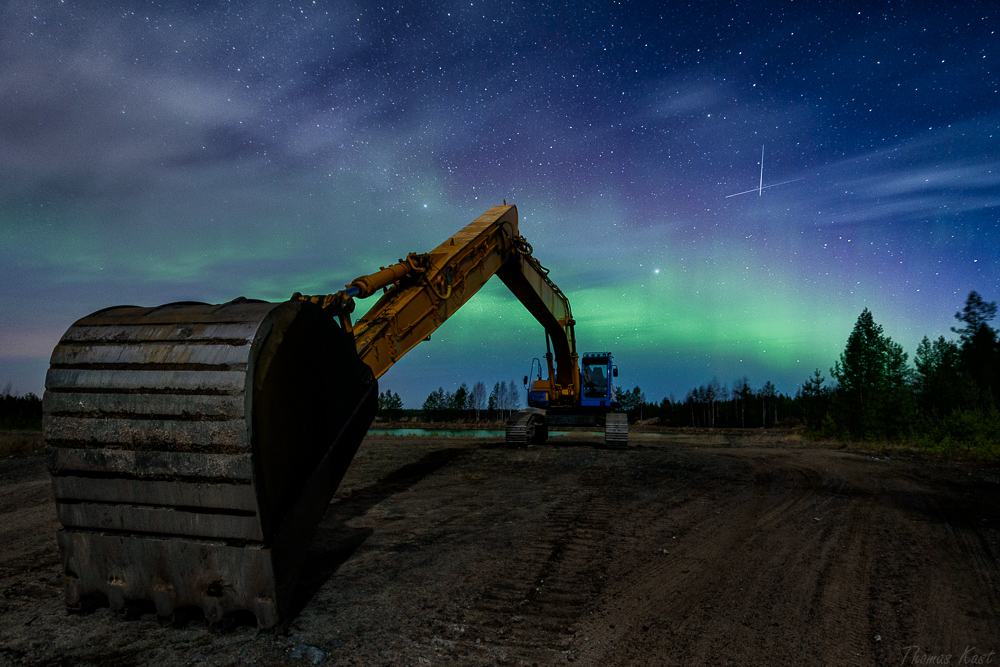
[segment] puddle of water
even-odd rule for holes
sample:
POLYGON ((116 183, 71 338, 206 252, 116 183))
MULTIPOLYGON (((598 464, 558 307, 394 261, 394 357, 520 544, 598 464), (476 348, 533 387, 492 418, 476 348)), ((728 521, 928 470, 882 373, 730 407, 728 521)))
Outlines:
MULTIPOLYGON (((490 429, 428 429, 412 428, 386 429, 372 428, 367 433, 377 436, 420 437, 441 437, 505 438, 506 434, 504 430, 490 429)), ((633 432, 629 434, 630 440, 663 440, 686 437, 684 434, 666 433, 633 432)), ((572 435, 603 436, 603 431, 556 431, 550 430, 548 434, 551 437, 572 435)))
MULTIPOLYGON (((502 430, 468 429, 456 429, 452 430, 446 429, 437 430, 433 429, 404 428, 402 429, 369 429, 368 433, 372 435, 389 436, 419 436, 442 437, 475 437, 479 438, 498 437, 506 437, 506 432, 502 430)), ((571 432, 557 431, 549 431, 549 437, 567 435, 571 432)))
POLYGON ((377 429, 373 428, 368 430, 368 434, 372 435, 389 436, 421 436, 444 437, 505 437, 505 431, 501 430, 467 429, 442 430, 432 429, 409 428, 391 429, 377 429))

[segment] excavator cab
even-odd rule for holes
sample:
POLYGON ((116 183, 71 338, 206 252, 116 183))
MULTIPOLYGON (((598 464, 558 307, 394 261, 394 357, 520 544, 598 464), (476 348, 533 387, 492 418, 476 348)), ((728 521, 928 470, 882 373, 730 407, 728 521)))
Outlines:
POLYGON ((608 353, 585 353, 583 357, 581 370, 582 388, 580 405, 584 407, 603 407, 616 408, 618 404, 611 381, 612 377, 617 377, 618 373, 617 367, 612 363, 612 355, 608 353))
MULTIPOLYGON (((584 353, 580 370, 581 388, 578 405, 587 408, 603 408, 608 411, 613 410, 619 407, 612 383, 612 378, 618 377, 618 370, 610 353, 584 353)), ((552 407, 549 394, 553 382, 542 379, 542 362, 536 357, 532 362, 530 374, 524 377, 524 384, 528 392, 528 407, 542 409, 552 407)))

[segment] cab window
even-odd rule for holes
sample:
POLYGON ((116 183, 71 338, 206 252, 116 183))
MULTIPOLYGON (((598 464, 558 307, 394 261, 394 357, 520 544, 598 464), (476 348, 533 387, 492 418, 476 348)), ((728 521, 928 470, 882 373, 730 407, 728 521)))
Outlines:
POLYGON ((584 374, 583 381, 584 397, 591 399, 603 399, 607 397, 608 391, 608 381, 606 373, 607 368, 606 364, 600 363, 589 364, 585 363, 583 366, 584 374))

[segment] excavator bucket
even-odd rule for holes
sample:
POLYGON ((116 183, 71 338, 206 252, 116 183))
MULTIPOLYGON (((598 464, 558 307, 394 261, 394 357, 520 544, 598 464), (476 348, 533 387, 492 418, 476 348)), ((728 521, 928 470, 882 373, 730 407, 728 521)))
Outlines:
POLYGON ((117 611, 140 599, 154 602, 158 614, 169 618, 179 607, 201 607, 208 622, 217 623, 233 612, 250 611, 263 629, 282 622, 313 533, 373 419, 377 400, 377 383, 370 369, 359 359, 353 339, 320 307, 303 301, 271 303, 240 299, 223 305, 180 303, 153 308, 115 307, 82 318, 67 331, 53 353, 44 396, 44 430, 58 516, 66 602, 72 608, 91 595, 102 594, 117 611))

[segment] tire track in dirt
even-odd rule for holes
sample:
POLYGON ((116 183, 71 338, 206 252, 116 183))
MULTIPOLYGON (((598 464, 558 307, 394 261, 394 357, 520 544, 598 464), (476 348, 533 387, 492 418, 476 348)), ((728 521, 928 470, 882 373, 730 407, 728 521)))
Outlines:
POLYGON ((505 570, 505 577, 486 584, 477 599, 455 624, 457 631, 465 638, 456 642, 452 655, 457 659, 479 654, 498 661, 510 661, 514 664, 549 663, 562 660, 573 634, 577 619, 587 613, 593 599, 604 585, 603 566, 604 539, 614 515, 607 499, 583 490, 561 501, 549 511, 545 527, 538 534, 540 539, 522 549, 505 570))
POLYGON ((8 593, 0 633, 0 659, 36 664, 121 662, 171 664, 303 664, 289 657, 293 647, 305 643, 327 651, 326 664, 586 665, 811 664, 901 664, 906 646, 919 646, 921 657, 953 654, 953 665, 966 648, 1000 651, 1000 600, 997 558, 1000 547, 1000 469, 882 459, 841 451, 788 447, 760 447, 755 436, 747 447, 710 440, 707 445, 643 444, 613 454, 582 443, 512 451, 479 440, 374 440, 359 454, 313 545, 303 590, 313 589, 287 636, 258 635, 252 627, 217 636, 198 624, 161 629, 155 618, 119 621, 107 609, 67 617, 59 590, 51 499, 42 497, 43 463, 37 463, 38 475, 0 465, 0 482, 29 487, 0 486, 6 534, 20 540, 1 543, 0 576, 8 593))
POLYGON ((608 592, 610 596, 646 606, 644 615, 624 603, 603 618, 611 632, 592 631, 614 645, 614 635, 639 636, 640 642, 599 651, 580 649, 584 664, 715 664, 724 656, 764 656, 811 662, 866 660, 863 650, 848 656, 846 647, 864 647, 868 626, 849 621, 858 615, 857 592, 866 590, 871 571, 867 526, 873 506, 841 476, 786 456, 755 452, 725 454, 733 461, 723 504, 711 510, 697 494, 673 508, 672 523, 679 534, 669 540, 678 545, 646 569, 644 577, 627 588, 608 592), (785 630, 789 624, 801 629, 790 643, 785 630))
POLYGON ((788 455, 747 459, 756 470, 767 469, 774 475, 786 478, 793 489, 784 500, 770 504, 755 523, 759 533, 792 537, 781 551, 772 550, 773 538, 751 540, 747 550, 772 551, 766 562, 787 591, 787 599, 772 609, 776 613, 784 604, 789 606, 783 618, 798 621, 805 630, 790 648, 801 656, 829 661, 851 661, 865 658, 864 648, 869 631, 868 624, 850 623, 848 610, 863 611, 857 606, 858 592, 867 589, 873 565, 869 546, 872 515, 876 508, 870 500, 871 490, 859 488, 838 472, 831 472, 827 466, 788 455), (782 568, 796 572, 798 576, 781 576, 782 568))
POLYGON ((624 453, 596 450, 589 445, 564 449, 540 448, 519 453, 499 452, 499 456, 484 452, 497 467, 479 467, 485 477, 480 497, 468 499, 474 505, 457 511, 463 516, 474 516, 480 525, 483 538, 494 541, 495 558, 481 565, 479 585, 449 608, 441 610, 432 624, 437 631, 429 640, 437 656, 459 664, 562 664, 580 618, 589 614, 606 581, 607 563, 613 552, 615 526, 622 521, 620 493, 628 475, 634 474, 624 453), (508 476, 512 462, 530 489, 512 496, 508 476), (495 508, 496 515, 482 515, 483 502, 495 508))
POLYGON ((876 559, 876 577, 869 593, 872 624, 879 628, 883 638, 875 655, 886 661, 898 660, 908 651, 924 655, 953 656, 953 663, 968 649, 997 650, 995 621, 1000 615, 1000 568, 986 536, 1000 518, 1000 503, 995 488, 977 488, 976 495, 989 500, 970 510, 965 480, 930 480, 910 474, 904 468, 881 480, 885 495, 893 501, 885 503, 878 518, 879 525, 892 527, 877 531, 882 541, 876 559), (939 567, 943 563, 961 563, 960 567, 939 567))

